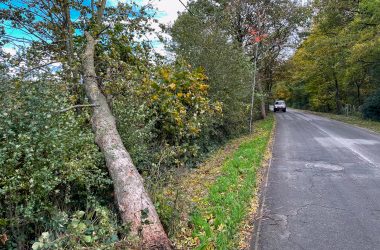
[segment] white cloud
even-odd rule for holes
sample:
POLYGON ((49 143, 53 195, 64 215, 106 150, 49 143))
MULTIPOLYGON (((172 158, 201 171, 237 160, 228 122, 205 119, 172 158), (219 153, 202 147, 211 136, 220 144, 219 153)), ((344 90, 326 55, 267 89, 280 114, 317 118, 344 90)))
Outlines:
MULTIPOLYGON (((174 24, 173 23, 177 18, 179 13, 185 11, 185 7, 181 4, 180 0, 141 0, 137 0, 143 5, 150 3, 156 9, 157 13, 155 18, 158 20, 158 23, 150 22, 151 26, 156 32, 146 34, 146 38, 153 44, 154 51, 162 55, 167 56, 172 56, 165 48, 163 44, 158 39, 156 34, 160 33, 160 35, 164 37, 164 39, 170 40, 172 38, 167 34, 162 34, 161 28, 159 27, 159 23, 166 25, 174 24)), ((181 0, 185 4, 187 4, 188 0, 181 0)), ((118 0, 113 0, 116 1, 118 0)))
POLYGON ((188 0, 112 0, 108 0, 108 4, 112 6, 116 6, 119 2, 124 3, 129 2, 129 3, 133 2, 139 4, 144 5, 149 3, 153 5, 153 7, 157 9, 158 11, 157 19, 158 19, 160 23, 167 24, 173 23, 176 19, 178 16, 178 12, 181 12, 185 10, 185 8, 181 3, 181 1, 186 5, 188 2, 188 0))
POLYGON ((114 6, 118 4, 119 2, 124 3, 128 1, 125 0, 108 0, 107 3, 109 5, 114 6))
MULTIPOLYGON (((161 23, 165 24, 169 24, 174 22, 178 16, 178 12, 181 12, 185 10, 185 7, 181 4, 180 0, 156 0, 152 1, 153 6, 157 8, 160 13, 162 13, 162 17, 157 18, 161 23)), ((183 4, 187 4, 188 0, 182 0, 183 4)))
MULTIPOLYGON (((135 3, 143 6, 147 4, 151 4, 155 8, 157 12, 155 17, 160 24, 168 25, 172 24, 177 18, 179 12, 185 11, 183 4, 187 4, 189 0, 108 0, 108 5, 115 6, 120 2, 123 3, 135 3)), ((153 45, 155 51, 163 55, 168 55, 168 53, 165 49, 163 44, 159 40, 155 34, 160 33, 167 39, 172 39, 169 35, 161 33, 161 27, 160 29, 159 24, 152 21, 151 26, 156 32, 146 34, 145 38, 142 38, 142 40, 149 40, 153 45)))
POLYGON ((11 47, 3 47, 2 50, 7 53, 8 53, 12 56, 16 54, 16 52, 17 52, 15 48, 11 47))
MULTIPOLYGON (((153 0, 151 1, 152 5, 158 10, 157 20, 158 18, 159 23, 166 25, 170 25, 174 23, 178 16, 179 12, 181 12, 185 11, 185 7, 181 3, 187 4, 188 0, 153 0)), ((155 46, 155 51, 161 54, 162 55, 169 57, 174 57, 167 51, 166 51, 163 44, 159 44, 161 45, 155 46)), ((157 33, 161 31, 157 24, 153 24, 154 27, 157 33)), ((160 35, 164 35, 165 39, 171 40, 170 39, 172 38, 167 34, 162 34, 160 35)), ((154 37, 153 40, 154 42, 154 37)))

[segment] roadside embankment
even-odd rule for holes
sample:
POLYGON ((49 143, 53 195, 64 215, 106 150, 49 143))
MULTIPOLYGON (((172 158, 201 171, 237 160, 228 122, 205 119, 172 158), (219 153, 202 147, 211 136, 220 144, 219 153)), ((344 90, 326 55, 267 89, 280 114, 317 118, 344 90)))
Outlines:
POLYGON ((262 177, 260 170, 268 156, 268 146, 273 134, 274 122, 274 117, 269 115, 268 119, 256 122, 254 134, 233 140, 215 153, 199 167, 183 175, 178 179, 176 184, 170 185, 163 190, 162 195, 174 207, 178 214, 173 216, 173 225, 171 239, 177 249, 233 249, 244 248, 244 243, 240 240, 249 236, 252 229, 252 217, 257 207, 257 187, 262 177))

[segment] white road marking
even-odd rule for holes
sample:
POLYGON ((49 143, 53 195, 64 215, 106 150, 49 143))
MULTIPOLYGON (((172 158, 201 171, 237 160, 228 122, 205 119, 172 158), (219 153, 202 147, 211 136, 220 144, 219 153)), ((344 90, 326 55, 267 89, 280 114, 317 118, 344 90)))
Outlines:
POLYGON ((329 148, 333 146, 337 146, 343 148, 349 149, 351 151, 360 158, 374 166, 376 166, 376 164, 369 159, 369 158, 364 155, 358 150, 354 147, 359 144, 364 145, 372 145, 379 144, 378 142, 373 140, 355 139, 348 139, 331 135, 331 134, 322 128, 318 126, 315 126, 324 133, 330 137, 327 138, 323 137, 319 137, 315 138, 321 145, 327 148, 329 148))

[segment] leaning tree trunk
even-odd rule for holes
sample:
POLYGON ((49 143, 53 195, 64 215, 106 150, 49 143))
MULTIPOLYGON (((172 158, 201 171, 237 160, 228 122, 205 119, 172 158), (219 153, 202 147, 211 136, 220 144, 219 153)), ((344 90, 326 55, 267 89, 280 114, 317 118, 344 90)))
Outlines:
POLYGON ((115 119, 108 105, 105 97, 99 89, 94 63, 94 54, 96 42, 90 33, 86 33, 86 38, 87 42, 83 58, 84 82, 85 91, 90 103, 94 105, 93 114, 91 120, 96 142, 105 156, 107 166, 113 182, 117 205, 124 223, 130 224, 132 235, 142 238, 143 249, 171 249, 171 244, 161 224, 155 208, 144 187, 142 178, 135 167, 129 154, 125 148, 116 127, 115 119))

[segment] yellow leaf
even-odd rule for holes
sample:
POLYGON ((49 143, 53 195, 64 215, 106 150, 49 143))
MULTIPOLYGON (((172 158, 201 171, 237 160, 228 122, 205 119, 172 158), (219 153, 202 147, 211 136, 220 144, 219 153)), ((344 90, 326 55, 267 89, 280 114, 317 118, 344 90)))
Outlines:
POLYGON ((208 250, 214 250, 215 248, 214 244, 213 243, 209 243, 209 245, 207 245, 205 249, 208 250))
POLYGON ((209 86, 205 84, 201 84, 200 83, 199 88, 201 91, 206 91, 209 87, 209 86))
POLYGON ((172 83, 168 86, 173 90, 177 89, 176 88, 176 85, 173 83, 172 83))
POLYGON ((163 77, 164 80, 168 81, 169 79, 169 75, 170 73, 168 69, 162 69, 160 72, 162 77, 163 77))

